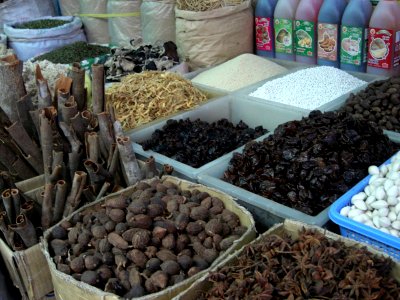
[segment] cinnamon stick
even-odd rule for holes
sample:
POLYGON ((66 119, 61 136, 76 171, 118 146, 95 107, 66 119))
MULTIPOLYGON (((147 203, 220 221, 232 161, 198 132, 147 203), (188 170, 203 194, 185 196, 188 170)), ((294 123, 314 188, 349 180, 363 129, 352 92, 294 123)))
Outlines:
POLYGON ((126 182, 129 186, 134 184, 142 179, 142 173, 139 166, 135 156, 132 144, 129 137, 123 136, 117 137, 117 144, 119 152, 123 174, 126 182))
POLYGON ((8 226, 7 225, 7 221, 8 217, 6 212, 2 211, 0 211, 0 231, 2 232, 5 239, 5 240, 10 247, 13 247, 13 232, 9 230, 8 226))
POLYGON ((144 170, 143 168, 144 176, 146 179, 150 179, 159 175, 159 173, 156 167, 156 165, 155 160, 153 156, 151 156, 145 161, 144 170))
POLYGON ((62 218, 65 206, 65 204, 67 193, 67 184, 65 180, 58 180, 56 186, 56 192, 54 210, 53 218, 52 223, 54 224, 60 221, 62 218))
POLYGON ((41 109, 39 115, 40 137, 42 150, 44 169, 44 173, 46 178, 46 182, 50 182, 48 178, 50 175, 52 165, 53 143, 53 136, 51 124, 51 120, 49 117, 46 109, 41 109))
POLYGON ((63 117, 64 122, 68 124, 69 126, 71 123, 71 119, 75 117, 78 112, 78 107, 76 102, 73 96, 71 96, 64 104, 61 108, 61 113, 63 117))
POLYGON ((43 200, 42 205, 42 209, 41 224, 44 230, 49 228, 51 226, 51 222, 53 218, 53 214, 52 213, 54 193, 53 194, 54 185, 50 183, 46 183, 45 186, 43 200))
POLYGON ((75 62, 68 76, 72 78, 72 94, 74 97, 76 101, 78 110, 81 111, 86 108, 85 85, 85 70, 80 68, 80 64, 79 63, 75 64, 75 62))
POLYGON ((31 113, 29 112, 34 110, 33 105, 31 98, 29 94, 27 94, 19 99, 16 104, 18 113, 19 119, 25 129, 31 138, 36 141, 39 142, 37 131, 35 130, 35 126, 30 114, 31 113))
POLYGON ((99 135, 95 132, 86 132, 85 134, 85 138, 86 152, 87 158, 97 163, 99 161, 100 155, 100 142, 99 135))
POLYGON ((36 70, 35 74, 37 87, 38 91, 38 108, 41 109, 52 105, 52 96, 50 90, 48 86, 48 81, 43 77, 40 66, 36 64, 36 70))
POLYGON ((95 64, 93 65, 92 66, 92 93, 93 113, 96 114, 96 115, 104 111, 104 88, 105 84, 104 71, 104 65, 101 65, 95 64))
POLYGON ((70 119, 72 128, 73 128, 80 140, 83 140, 84 138, 85 129, 88 127, 85 127, 82 116, 82 113, 78 112, 75 116, 70 119))
POLYGON ((20 194, 18 189, 11 189, 11 196, 13 201, 13 205, 16 217, 17 216, 20 214, 21 204, 20 194))
POLYGON ((113 142, 114 144, 115 138, 113 124, 112 125, 110 114, 106 112, 102 112, 98 114, 98 118, 99 126, 100 136, 105 146, 106 146, 107 154, 107 156, 110 151, 110 147, 113 142))
POLYGON ((34 201, 30 200, 28 201, 27 201, 21 205, 20 214, 24 214, 26 217, 32 221, 31 218, 34 211, 35 205, 34 201))
POLYGON ((66 205, 63 214, 64 218, 65 217, 72 213, 77 207, 80 204, 82 191, 86 183, 87 175, 85 172, 81 171, 77 171, 74 175, 70 193, 66 201, 66 205))
POLYGON ((68 100, 70 96, 69 91, 67 91, 63 89, 59 89, 58 91, 57 89, 57 112, 58 110, 59 121, 64 121, 64 117, 62 113, 63 111, 63 109, 62 109, 65 105, 65 104, 68 100))
POLYGON ((3 205, 7 214, 8 220, 10 224, 14 222, 15 216, 16 216, 15 213, 13 202, 10 189, 6 189, 8 190, 4 190, 1 195, 3 203, 3 205))
POLYGON ((106 181, 103 185, 96 198, 96 201, 102 198, 105 194, 111 185, 110 183, 106 181))
POLYGON ((37 244, 38 242, 36 231, 32 223, 27 219, 25 215, 21 214, 19 215, 18 215, 16 224, 10 225, 9 228, 15 232, 20 236, 24 243, 27 248, 29 248, 37 244))
POLYGON ((88 203, 95 201, 96 199, 96 197, 92 186, 86 185, 83 190, 82 192, 86 199, 88 203))

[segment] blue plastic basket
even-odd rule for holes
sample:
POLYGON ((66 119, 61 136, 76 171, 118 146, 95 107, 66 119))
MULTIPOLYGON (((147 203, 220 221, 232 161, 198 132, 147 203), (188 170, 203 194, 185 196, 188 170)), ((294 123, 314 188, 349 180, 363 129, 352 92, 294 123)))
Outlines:
MULTIPOLYGON (((400 238, 390 235, 379 230, 353 220, 347 217, 340 215, 340 211, 343 207, 351 205, 351 198, 356 194, 363 191, 368 184, 371 176, 369 175, 333 203, 329 211, 329 216, 331 220, 340 226, 340 231, 342 236, 350 238, 360 242, 368 244, 386 253, 398 261, 400 261, 400 238)), ((391 162, 391 158, 382 164, 383 165, 389 164, 391 162)))

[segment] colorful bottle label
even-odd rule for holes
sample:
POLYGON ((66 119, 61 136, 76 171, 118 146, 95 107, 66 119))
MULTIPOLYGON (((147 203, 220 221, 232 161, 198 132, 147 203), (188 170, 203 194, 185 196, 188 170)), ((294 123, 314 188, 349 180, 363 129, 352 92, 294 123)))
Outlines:
POLYGON ((389 30, 377 28, 369 28, 368 47, 368 66, 375 67, 385 69, 390 69, 399 65, 400 53, 400 32, 395 33, 393 30, 389 30))
POLYGON ((258 50, 267 51, 272 51, 272 29, 271 18, 257 17, 255 18, 256 34, 256 45, 258 50))
POLYGON ((315 40, 315 23, 313 22, 301 20, 295 20, 295 50, 297 55, 305 56, 309 57, 313 57, 315 53, 314 38, 315 40))
POLYGON ((351 65, 360 66, 364 61, 364 56, 365 50, 363 46, 364 34, 364 29, 360 27, 342 26, 341 33, 341 41, 340 58, 342 63, 351 65))
POLYGON ((275 48, 277 53, 292 54, 293 54, 293 21, 289 19, 277 18, 276 17, 274 21, 275 35, 275 48))
POLYGON ((337 61, 338 47, 337 49, 338 37, 338 25, 334 24, 318 23, 318 58, 324 59, 332 61, 337 61))

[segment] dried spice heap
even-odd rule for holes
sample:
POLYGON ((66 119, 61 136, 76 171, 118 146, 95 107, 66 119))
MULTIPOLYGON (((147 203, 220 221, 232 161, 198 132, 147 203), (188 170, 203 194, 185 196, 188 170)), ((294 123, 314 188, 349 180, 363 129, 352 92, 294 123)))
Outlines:
POLYGON ((131 197, 123 196, 107 199, 103 205, 89 208, 54 228, 51 234, 50 248, 59 271, 72 275, 76 279, 101 289, 127 298, 138 297, 165 289, 166 287, 182 281, 209 267, 222 251, 226 250, 248 229, 240 225, 240 221, 237 215, 226 209, 221 199, 211 196, 206 192, 183 190, 170 181, 153 180, 150 185, 144 182, 138 183, 131 197))
POLYGON ((53 19, 42 19, 40 20, 36 20, 18 24, 12 26, 15 28, 18 29, 45 29, 57 27, 70 23, 70 21, 61 20, 53 19))
POLYGON ((71 64, 75 62, 80 62, 84 60, 89 58, 93 58, 105 55, 110 53, 110 48, 102 46, 96 45, 92 45, 85 42, 78 42, 62 47, 50 52, 44 54, 36 58, 35 61, 47 60, 53 63, 66 64, 71 64))
POLYGON ((243 154, 235 153, 228 168, 224 174, 224 180, 247 190, 303 212, 310 215, 316 215, 328 206, 368 174, 367 170, 370 165, 379 165, 394 154, 396 147, 375 125, 362 120, 357 120, 345 113, 327 112, 323 114, 318 111, 312 111, 308 118, 304 118, 300 121, 293 121, 280 125, 275 132, 262 142, 255 142, 247 144, 243 154))
POLYGON ((268 132, 261 126, 256 127, 255 129, 249 128, 247 124, 241 121, 236 126, 226 119, 222 119, 216 122, 210 123, 205 122, 198 119, 192 122, 190 119, 180 120, 168 120, 166 124, 161 130, 157 130, 152 134, 151 139, 144 142, 142 144, 144 150, 152 150, 189 165, 193 167, 198 168, 209 162, 214 160, 229 152, 262 135, 268 132))
POLYGON ((398 299, 400 292, 400 285, 390 274, 394 263, 390 259, 372 254, 365 248, 347 247, 342 241, 335 241, 327 238, 321 233, 309 230, 302 230, 299 239, 295 241, 289 237, 282 237, 275 235, 268 236, 257 242, 246 247, 235 263, 224 267, 209 275, 208 280, 212 284, 212 288, 197 299, 204 299, 308 299, 398 299))
POLYGON ((376 81, 369 84, 367 88, 357 94, 352 94, 347 101, 345 105, 341 110, 350 113, 356 118, 363 119, 374 122, 379 125, 380 128, 395 131, 400 131, 400 123, 399 119, 400 115, 400 77, 393 77, 387 80, 376 81))

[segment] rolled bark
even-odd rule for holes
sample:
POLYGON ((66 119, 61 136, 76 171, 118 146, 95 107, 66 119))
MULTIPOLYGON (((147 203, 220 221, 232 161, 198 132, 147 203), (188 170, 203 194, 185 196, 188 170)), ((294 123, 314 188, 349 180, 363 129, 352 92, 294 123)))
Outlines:
POLYGON ((27 94, 19 99, 17 102, 17 110, 19 118, 20 121, 27 132, 35 141, 39 142, 38 133, 35 129, 35 125, 29 112, 34 110, 33 105, 31 98, 29 94, 27 94))
POLYGON ((80 204, 82 191, 84 187, 86 184, 87 175, 85 172, 81 171, 77 171, 74 175, 70 194, 67 198, 67 201, 66 206, 64 210, 63 215, 65 217, 71 214, 77 207, 80 204))
POLYGON ((32 221, 32 216, 34 212, 35 205, 34 201, 30 200, 28 201, 27 201, 21 205, 20 214, 24 214, 28 219, 32 221))
POLYGON ((163 167, 163 171, 164 175, 173 175, 171 174, 175 171, 174 170, 173 166, 172 166, 168 164, 164 164, 163 167))
POLYGON ((39 116, 39 110, 32 110, 34 111, 29 111, 29 114, 30 116, 35 129, 38 135, 39 141, 40 143, 40 133, 39 116))
POLYGON ((25 154, 29 155, 33 158, 30 162, 35 171, 42 175, 43 171, 43 159, 42 154, 39 148, 35 142, 31 138, 25 130, 21 122, 15 122, 9 127, 5 127, 14 141, 22 150, 25 154))
POLYGON ((17 216, 20 214, 21 206, 21 200, 20 193, 18 189, 11 189, 11 195, 13 202, 13 204, 16 217, 17 216))
POLYGON ((68 166, 70 173, 70 177, 71 179, 74 178, 74 175, 78 170, 82 155, 82 151, 77 151, 79 152, 72 152, 68 154, 68 166))
MULTIPOLYGON (((61 75, 57 80, 55 84, 55 89, 54 102, 57 103, 58 103, 58 91, 62 89, 63 93, 67 93, 69 94, 71 89, 72 83, 72 79, 66 76, 61 75)), ((68 99, 69 97, 70 96, 66 97, 68 99)))
POLYGON ((73 96, 71 96, 64 104, 61 108, 61 112, 63 117, 64 122, 69 125, 71 125, 71 119, 75 117, 78 112, 78 107, 76 102, 73 96))
POLYGON ((51 170, 52 165, 53 141, 53 137, 51 124, 51 120, 46 114, 46 110, 42 109, 39 114, 40 136, 42 150, 44 169, 44 173, 46 178, 46 182, 49 182, 49 178, 51 170))
POLYGON ((91 123, 93 118, 92 113, 88 110, 84 110, 86 111, 82 111, 81 113, 83 125, 85 129, 85 131, 86 131, 88 127, 89 127, 91 123))
POLYGON ((121 122, 117 121, 116 120, 113 124, 114 132, 115 136, 122 136, 124 135, 123 128, 121 122))
POLYGON ((38 109, 42 109, 46 107, 48 107, 52 105, 52 96, 50 90, 48 86, 48 82, 43 76, 39 64, 37 65, 36 66, 36 75, 35 73, 37 87, 38 91, 38 109))
POLYGON ((29 248, 37 244, 38 243, 38 239, 36 233, 36 231, 32 223, 27 219, 25 215, 21 214, 19 215, 18 215, 16 224, 10 225, 9 228, 15 232, 20 236, 24 243, 27 248, 29 248))
POLYGON ((107 161, 107 169, 111 174, 115 174, 117 170, 118 164, 118 150, 117 145, 116 143, 112 143, 110 149, 110 150, 107 161))
POLYGON ((90 203, 96 200, 96 197, 92 187, 88 185, 86 185, 83 190, 82 192, 86 199, 88 203, 90 203))
POLYGON ((133 185, 142 179, 142 173, 139 166, 135 156, 132 144, 129 137, 123 136, 117 137, 117 144, 119 152, 121 164, 122 169, 125 180, 128 186, 133 185))
POLYGON ((23 65, 21 61, 17 59, 16 55, 11 55, 0 59, 0 106, 12 122, 19 120, 16 104, 17 101, 26 94, 26 92, 22 75, 23 65))
POLYGON ((150 179, 159 175, 159 173, 156 167, 156 163, 154 158, 155 157, 151 156, 145 161, 145 165, 143 170, 144 174, 144 176, 146 179, 150 179))
POLYGON ((8 220, 8 221, 10 224, 14 223, 14 220, 16 216, 15 213, 14 206, 11 194, 11 190, 9 189, 5 190, 1 194, 3 205, 7 214, 8 220))
POLYGON ((64 107, 70 96, 70 92, 63 89, 59 89, 58 91, 57 89, 57 106, 56 108, 58 112, 58 120, 61 121, 65 121, 64 118, 63 113, 62 115, 63 110, 62 108, 64 107))
POLYGON ((104 111, 104 88, 105 84, 104 69, 104 65, 101 65, 95 64, 93 65, 92 66, 92 93, 93 113, 96 114, 96 115, 104 111))
POLYGON ((42 205, 42 209, 41 224, 43 229, 45 230, 49 228, 50 228, 53 217, 53 211, 52 213, 54 194, 53 189, 54 191, 54 185, 50 183, 46 183, 45 186, 43 200, 42 205))
POLYGON ((96 198, 96 201, 100 199, 104 196, 111 185, 110 183, 106 181, 103 185, 98 194, 96 198))
POLYGON ((45 183, 51 183, 49 184, 55 185, 55 184, 60 178, 62 174, 62 169, 63 169, 61 165, 56 165, 53 169, 51 175, 49 177, 49 181, 45 183))
POLYGON ((66 181, 62 180, 59 180, 56 185, 56 192, 54 210, 52 223, 54 224, 60 221, 62 218, 65 206, 65 204, 67 193, 67 185, 66 181))
POLYGON ((95 132, 86 132, 85 134, 86 154, 88 159, 95 162, 99 162, 100 156, 100 139, 99 135, 95 132))
POLYGON ((106 112, 103 112, 98 114, 98 118, 99 126, 100 136, 106 147, 107 152, 107 156, 110 151, 111 144, 115 142, 115 137, 114 133, 113 124, 112 125, 110 114, 106 112))
POLYGON ((53 154, 52 171, 58 165, 63 166, 64 162, 64 158, 63 157, 64 153, 61 151, 54 151, 53 149, 53 154))
POLYGON ((80 68, 80 67, 79 63, 76 64, 74 63, 72 68, 69 73, 69 77, 73 78, 72 79, 72 94, 74 97, 76 101, 78 110, 81 111, 85 109, 86 109, 86 105, 85 84, 85 70, 80 68))
POLYGON ((5 239, 5 240, 10 247, 12 247, 14 246, 13 239, 13 232, 8 228, 7 223, 8 217, 6 212, 2 211, 0 211, 0 231, 2 232, 5 239))

